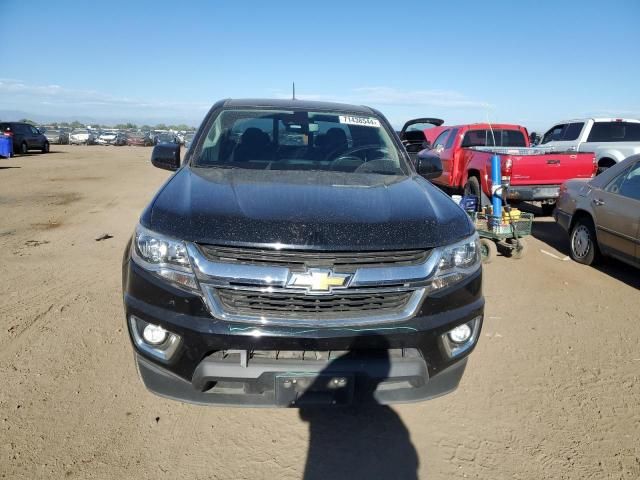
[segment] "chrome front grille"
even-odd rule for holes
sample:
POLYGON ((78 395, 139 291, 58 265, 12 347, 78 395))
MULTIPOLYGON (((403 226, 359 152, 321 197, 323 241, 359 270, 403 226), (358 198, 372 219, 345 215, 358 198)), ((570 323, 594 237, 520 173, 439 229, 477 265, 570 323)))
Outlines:
POLYGON ((372 251, 358 252, 326 252, 294 250, 285 250, 229 247, 223 246, 200 245, 201 252, 211 261, 228 263, 277 266, 289 268, 293 270, 305 270, 311 268, 332 268, 336 271, 352 271, 358 268, 367 267, 402 266, 416 265, 424 262, 429 254, 429 250, 372 251))
POLYGON ((250 291, 227 289, 217 289, 217 295, 223 308, 228 312, 238 315, 261 315, 269 317, 275 316, 287 318, 298 318, 322 320, 329 319, 359 317, 365 313, 374 313, 378 315, 400 311, 404 308, 412 295, 412 291, 402 291, 359 293, 343 293, 327 295, 311 295, 303 293, 286 293, 250 291))
POLYGON ((209 246, 190 243, 187 248, 207 306, 215 318, 232 322, 259 325, 307 326, 316 328, 353 326, 405 321, 416 314, 428 290, 429 277, 435 272, 440 256, 432 250, 418 250, 375 252, 325 252, 209 246), (307 282, 310 276, 320 275, 327 279, 345 278, 344 284, 307 282), (298 282, 301 275, 305 282, 298 282))

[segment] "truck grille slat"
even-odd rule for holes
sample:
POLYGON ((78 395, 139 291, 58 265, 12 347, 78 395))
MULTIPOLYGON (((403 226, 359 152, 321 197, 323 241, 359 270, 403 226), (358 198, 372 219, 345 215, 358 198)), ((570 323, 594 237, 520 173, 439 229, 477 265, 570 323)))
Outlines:
POLYGON ((388 265, 401 266, 414 265, 424 262, 429 254, 428 250, 385 251, 365 252, 329 252, 244 248, 203 245, 199 245, 200 249, 208 260, 226 263, 235 263, 257 265, 270 265, 290 268, 296 270, 303 270, 316 267, 331 268, 338 270, 352 270, 356 268, 390 266, 388 265))
POLYGON ((375 294, 335 294, 323 296, 310 296, 303 293, 299 294, 268 293, 240 291, 229 289, 218 289, 217 294, 225 310, 240 314, 263 315, 267 316, 276 314, 280 317, 311 318, 349 317, 351 313, 361 315, 363 311, 375 311, 379 313, 398 310, 404 307, 411 295, 411 291, 390 292, 375 294))

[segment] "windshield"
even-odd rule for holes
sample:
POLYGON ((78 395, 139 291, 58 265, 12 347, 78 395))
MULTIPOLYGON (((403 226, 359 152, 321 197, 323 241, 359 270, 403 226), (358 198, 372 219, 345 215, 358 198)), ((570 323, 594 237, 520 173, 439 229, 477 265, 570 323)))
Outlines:
POLYGON ((201 146, 194 155, 194 166, 205 167, 282 170, 323 170, 362 173, 372 173, 393 175, 406 174, 408 170, 389 134, 378 118, 372 116, 352 115, 336 112, 255 110, 225 110, 220 113, 210 128, 201 146))
POLYGON ((76 129, 71 133, 76 134, 87 134, 89 133, 88 130, 84 129, 76 129))

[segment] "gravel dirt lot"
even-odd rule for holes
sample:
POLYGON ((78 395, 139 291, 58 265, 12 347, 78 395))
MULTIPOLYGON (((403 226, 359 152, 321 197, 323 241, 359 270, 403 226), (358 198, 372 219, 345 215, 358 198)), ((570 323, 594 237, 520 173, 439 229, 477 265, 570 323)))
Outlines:
POLYGON ((482 335, 457 392, 430 402, 358 411, 329 410, 308 414, 293 410, 198 407, 165 400, 148 393, 138 379, 125 326, 121 298, 121 257, 141 211, 170 173, 151 167, 148 148, 54 146, 48 155, 34 154, 0 161, 0 478, 195 479, 224 479, 375 478, 589 479, 640 479, 640 272, 613 261, 596 270, 564 260, 568 245, 562 232, 549 218, 537 218, 526 258, 518 261, 500 257, 485 268, 486 318, 482 335), (105 232, 114 238, 96 241, 105 232))

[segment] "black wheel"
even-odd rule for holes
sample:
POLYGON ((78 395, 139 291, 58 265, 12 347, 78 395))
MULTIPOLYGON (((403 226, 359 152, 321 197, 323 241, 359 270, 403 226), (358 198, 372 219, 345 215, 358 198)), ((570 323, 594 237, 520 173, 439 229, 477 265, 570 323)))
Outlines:
POLYGON ((23 156, 24 155, 28 153, 28 148, 26 142, 23 142, 20 146, 20 152, 23 156))
POLYGON ((477 177, 469 177, 464 187, 464 195, 473 195, 478 199, 477 210, 480 211, 483 203, 483 195, 479 181, 477 177))
POLYGON ((528 248, 527 244, 524 239, 518 239, 518 242, 515 238, 513 239, 508 239, 507 242, 513 247, 509 249, 508 257, 515 259, 519 259, 523 258, 528 248))
POLYGON ((41 151, 43 152, 41 153, 49 153, 50 149, 50 145, 49 142, 45 142, 45 143, 41 151))
POLYGON ((497 246, 492 240, 484 238, 480 238, 480 250, 482 262, 486 264, 490 263, 497 254, 497 246))
POLYGON ((570 235, 570 255, 573 260, 584 265, 592 265, 599 259, 600 253, 597 243, 597 239, 593 223, 590 218, 584 217, 578 219, 572 227, 570 235))
POLYGON ((550 203, 552 204, 542 204, 541 207, 542 212, 543 216, 552 216, 553 212, 555 209, 555 203, 550 203))
POLYGON ((480 184, 477 177, 469 177, 464 187, 464 195, 474 195, 480 199, 481 191, 480 184))

